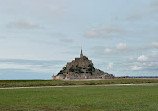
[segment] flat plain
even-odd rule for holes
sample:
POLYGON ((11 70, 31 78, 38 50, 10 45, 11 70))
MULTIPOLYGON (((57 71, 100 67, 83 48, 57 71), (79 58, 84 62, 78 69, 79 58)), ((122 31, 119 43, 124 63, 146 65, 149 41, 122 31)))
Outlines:
POLYGON ((6 89, 0 90, 0 110, 3 111, 158 111, 158 85, 152 85, 150 86, 93 86, 71 87, 64 87, 42 88, 20 89, 6 89))
POLYGON ((84 80, 80 81, 74 80, 65 80, 67 81, 59 80, 0 80, 0 88, 11 87, 28 87, 45 86, 61 86, 78 85, 96 85, 113 84, 132 84, 149 83, 158 83, 158 79, 111 79, 107 80, 84 80))

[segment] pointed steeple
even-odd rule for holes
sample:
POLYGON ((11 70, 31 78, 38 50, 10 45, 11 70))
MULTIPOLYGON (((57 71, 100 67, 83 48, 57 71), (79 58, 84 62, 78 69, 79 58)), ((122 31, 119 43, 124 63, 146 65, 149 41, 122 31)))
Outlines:
POLYGON ((81 47, 81 51, 80 58, 83 57, 82 49, 81 47))

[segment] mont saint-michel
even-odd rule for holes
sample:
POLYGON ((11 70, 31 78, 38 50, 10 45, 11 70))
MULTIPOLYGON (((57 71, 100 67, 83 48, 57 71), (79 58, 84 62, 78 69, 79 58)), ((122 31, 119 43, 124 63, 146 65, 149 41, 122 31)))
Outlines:
POLYGON ((100 70, 100 69, 95 68, 92 62, 92 60, 89 60, 88 57, 84 56, 82 52, 82 48, 81 51, 80 58, 74 58, 76 59, 71 62, 68 62, 66 66, 61 70, 60 71, 55 77, 53 74, 52 78, 57 80, 68 79, 110 79, 114 78, 114 75, 113 74, 109 74, 100 70))

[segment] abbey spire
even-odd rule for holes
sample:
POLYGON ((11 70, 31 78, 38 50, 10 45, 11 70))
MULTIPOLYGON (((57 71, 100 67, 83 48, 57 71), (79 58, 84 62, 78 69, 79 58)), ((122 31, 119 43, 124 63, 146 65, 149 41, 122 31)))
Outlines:
POLYGON ((81 51, 80 58, 84 57, 83 56, 82 49, 81 47, 81 51))

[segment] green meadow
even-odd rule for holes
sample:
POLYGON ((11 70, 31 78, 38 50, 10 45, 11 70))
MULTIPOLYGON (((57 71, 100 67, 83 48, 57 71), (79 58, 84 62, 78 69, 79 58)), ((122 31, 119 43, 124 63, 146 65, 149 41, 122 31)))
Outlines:
POLYGON ((150 86, 93 86, 71 87, 63 87, 41 88, 19 89, 0 89, 0 110, 3 111, 158 111, 158 85, 152 85, 150 86))
POLYGON ((69 81, 65 80, 67 81, 55 80, 0 80, 0 88, 7 87, 29 87, 34 86, 32 87, 41 86, 61 86, 76 85, 96 85, 111 84, 132 84, 147 83, 158 83, 158 79, 113 79, 109 80, 96 80, 80 81, 69 81))

